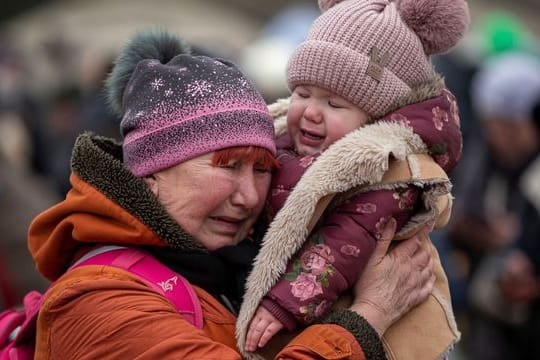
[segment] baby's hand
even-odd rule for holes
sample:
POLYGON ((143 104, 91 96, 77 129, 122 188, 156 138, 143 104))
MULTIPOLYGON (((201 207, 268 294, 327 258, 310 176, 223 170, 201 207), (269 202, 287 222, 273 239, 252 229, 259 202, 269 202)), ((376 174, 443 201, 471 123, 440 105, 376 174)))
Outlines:
POLYGON ((282 323, 263 307, 259 306, 253 318, 250 323, 246 338, 246 343, 245 350, 249 352, 256 351, 257 347, 264 347, 271 338, 275 334, 284 327, 282 323))

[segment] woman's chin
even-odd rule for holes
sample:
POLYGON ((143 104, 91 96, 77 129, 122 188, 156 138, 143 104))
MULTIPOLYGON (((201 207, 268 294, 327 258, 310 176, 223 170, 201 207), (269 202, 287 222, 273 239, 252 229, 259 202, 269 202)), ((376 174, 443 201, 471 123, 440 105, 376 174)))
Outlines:
POLYGON ((208 250, 213 251, 219 249, 223 247, 236 245, 244 238, 239 234, 214 233, 209 235, 205 238, 199 239, 199 240, 208 250))

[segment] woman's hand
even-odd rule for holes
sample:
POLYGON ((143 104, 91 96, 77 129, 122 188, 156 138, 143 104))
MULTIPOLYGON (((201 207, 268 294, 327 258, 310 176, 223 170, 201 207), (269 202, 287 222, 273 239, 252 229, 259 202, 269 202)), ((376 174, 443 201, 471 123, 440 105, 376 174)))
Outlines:
POLYGON ((432 291, 435 283, 434 267, 430 252, 428 234, 432 227, 427 225, 421 232, 409 239, 397 242, 397 245, 388 251, 389 246, 394 235, 396 226, 395 220, 391 219, 386 226, 372 256, 354 288, 355 299, 350 308, 365 318, 378 333, 381 337, 389 326, 415 306, 425 300, 432 291))

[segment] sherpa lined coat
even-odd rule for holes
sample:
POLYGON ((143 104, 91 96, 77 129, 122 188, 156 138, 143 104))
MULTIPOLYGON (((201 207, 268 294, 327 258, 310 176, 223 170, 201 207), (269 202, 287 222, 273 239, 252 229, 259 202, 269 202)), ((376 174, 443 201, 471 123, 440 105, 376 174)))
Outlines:
MULTIPOLYGON (((72 157, 71 189, 64 200, 41 214, 32 223, 29 230, 29 247, 40 272, 50 280, 57 280, 46 297, 38 317, 35 359, 71 360, 76 359, 242 359, 235 345, 235 316, 211 295, 200 287, 194 286, 202 306, 204 325, 200 331, 185 320, 169 301, 128 272, 108 266, 84 266, 63 274, 71 264, 97 245, 145 246, 192 254, 202 254, 206 251, 192 238, 184 232, 166 212, 142 180, 133 176, 122 164, 121 146, 111 140, 84 133, 76 141, 72 157)), ((366 323, 349 320, 347 325, 347 313, 343 314, 345 324, 321 324, 312 326, 286 346, 278 358, 283 359, 363 359, 384 356, 381 343, 373 329, 366 323), (380 353, 372 353, 379 346, 380 353), (359 343, 367 349, 365 354, 359 343)))
MULTIPOLYGON (((398 227, 397 239, 407 238, 428 221, 434 220, 437 227, 445 226, 449 218, 451 206, 450 183, 446 174, 456 166, 461 154, 462 144, 456 100, 444 87, 441 79, 435 79, 432 83, 421 86, 395 111, 384 117, 385 122, 378 121, 355 131, 337 142, 317 158, 293 156, 290 140, 285 133, 278 139, 282 166, 273 181, 270 198, 270 204, 276 216, 263 241, 263 245, 249 279, 237 329, 241 347, 247 325, 259 302, 290 329, 297 323, 308 323, 328 310, 340 294, 352 286, 371 255, 383 224, 391 217, 396 218, 398 227), (314 223, 328 204, 320 225, 314 223)), ((444 356, 459 337, 452 311, 447 281, 439 262, 437 268, 437 287, 430 299, 389 329, 384 338, 388 357, 402 359, 435 359, 444 356)), ((281 102, 281 108, 273 107, 276 116, 286 116, 287 100, 281 102)))

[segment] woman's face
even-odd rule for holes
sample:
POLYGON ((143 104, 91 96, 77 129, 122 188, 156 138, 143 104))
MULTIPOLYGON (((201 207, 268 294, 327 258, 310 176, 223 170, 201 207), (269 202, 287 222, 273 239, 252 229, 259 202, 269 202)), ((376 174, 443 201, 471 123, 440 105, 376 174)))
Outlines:
POLYGON ((239 161, 231 161, 226 166, 212 165, 213 152, 187 161, 157 173, 151 178, 145 179, 154 193, 166 210, 180 225, 187 232, 193 236, 209 250, 213 250, 230 245, 236 245, 247 236, 262 210, 269 187, 271 176, 270 172, 252 163, 243 163, 239 161))
POLYGON ((534 153, 538 147, 538 136, 533 122, 526 119, 515 121, 493 118, 483 122, 486 139, 499 163, 508 169, 516 169, 523 165, 534 153))

